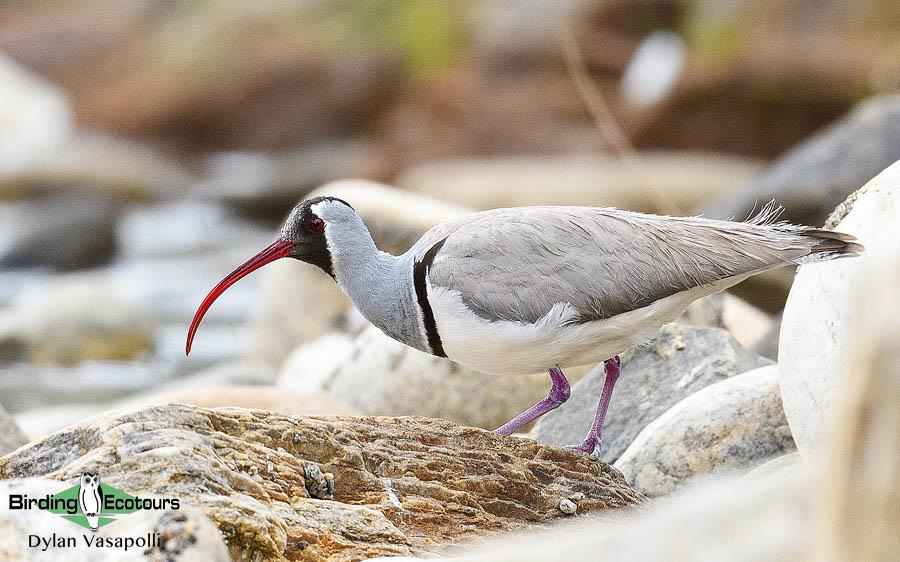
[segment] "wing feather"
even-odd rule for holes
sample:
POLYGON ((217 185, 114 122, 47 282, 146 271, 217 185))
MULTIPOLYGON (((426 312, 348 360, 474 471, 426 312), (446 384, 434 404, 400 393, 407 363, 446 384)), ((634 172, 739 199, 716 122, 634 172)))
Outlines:
POLYGON ((445 240, 429 269, 430 284, 459 292, 464 303, 477 315, 490 320, 505 320, 534 323, 558 303, 568 303, 576 312, 579 321, 598 320, 646 306, 659 299, 696 286, 799 261, 819 249, 840 253, 839 245, 854 245, 836 235, 816 238, 821 231, 781 223, 771 224, 776 212, 768 207, 758 216, 745 223, 712 220, 699 217, 663 217, 604 208, 578 207, 526 207, 485 211, 437 227, 425 235, 413 251, 423 255, 439 239, 445 240))

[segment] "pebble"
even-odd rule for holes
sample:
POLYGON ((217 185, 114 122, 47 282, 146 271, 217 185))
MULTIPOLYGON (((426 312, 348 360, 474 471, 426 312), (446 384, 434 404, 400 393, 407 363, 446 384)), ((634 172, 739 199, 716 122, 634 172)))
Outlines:
POLYGON ((561 512, 568 515, 574 515, 577 511, 577 507, 575 503, 570 499, 562 499, 560 502, 558 507, 561 512))

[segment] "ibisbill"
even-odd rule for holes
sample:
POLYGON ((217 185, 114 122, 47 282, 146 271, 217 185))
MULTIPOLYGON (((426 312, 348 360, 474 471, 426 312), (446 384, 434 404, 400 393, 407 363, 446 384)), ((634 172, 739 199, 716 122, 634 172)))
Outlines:
POLYGON ((601 207, 537 206, 488 210, 441 223, 427 231, 407 252, 397 256, 379 250, 362 220, 349 203, 335 197, 317 197, 300 202, 290 213, 276 240, 229 274, 210 291, 197 310, 187 335, 187 354, 205 312, 226 289, 251 272, 279 258, 293 258, 315 265, 330 275, 370 322, 389 336, 409 346, 493 374, 528 374, 548 370, 552 386, 547 397, 496 430, 500 434, 512 433, 568 400, 571 390, 562 368, 604 362, 606 376, 594 422, 583 442, 572 447, 588 454, 599 450, 605 416, 619 372, 619 353, 652 338, 663 324, 675 320, 692 302, 771 269, 858 255, 864 248, 847 234, 777 221, 778 210, 771 205, 746 222, 652 215, 601 207))

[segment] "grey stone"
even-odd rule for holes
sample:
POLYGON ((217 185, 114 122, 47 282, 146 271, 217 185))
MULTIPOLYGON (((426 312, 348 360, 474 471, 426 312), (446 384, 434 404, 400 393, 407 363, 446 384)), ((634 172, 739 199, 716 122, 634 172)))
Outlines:
POLYGON ((736 193, 731 193, 704 214, 716 218, 745 218, 761 205, 772 199, 786 208, 782 218, 796 223, 821 226, 834 208, 855 190, 900 158, 900 95, 891 95, 872 99, 861 104, 846 117, 781 156, 772 166, 752 178, 736 193))
MULTIPOLYGON (((602 459, 608 462, 616 460, 644 427, 680 400, 711 384, 772 362, 743 349, 724 329, 671 324, 663 327, 656 339, 623 355, 620 377, 614 391, 603 430, 602 459)), ((589 429, 597 407, 605 376, 602 363, 573 386, 569 401, 540 419, 532 433, 539 442, 560 445, 579 443, 589 429)))
POLYGON ((751 350, 756 353, 762 356, 777 362, 778 358, 778 353, 781 324, 781 314, 774 318, 768 331, 764 334, 752 345, 751 350))
POLYGON ((778 390, 777 366, 771 365, 735 376, 702 389, 680 401, 644 428, 614 464, 635 488, 650 496, 660 496, 673 492, 695 477, 753 468, 771 458, 796 450, 784 415, 778 390))
POLYGON ((810 460, 832 415, 837 384, 848 376, 847 359, 853 356, 856 335, 849 328, 858 317, 857 293, 868 269, 884 269, 900 260, 900 161, 890 166, 849 198, 828 222, 835 229, 856 236, 867 249, 861 257, 801 266, 783 314, 779 345, 779 366, 781 393, 785 412, 799 450, 806 460, 810 460))
POLYGON ((15 420, 6 411, 0 403, 0 457, 27 443, 28 439, 19 427, 15 420))
POLYGON ((206 179, 192 186, 191 192, 193 197, 224 202, 248 212, 269 218, 280 219, 306 194, 325 183, 348 175, 348 171, 358 169, 367 149, 364 143, 344 142, 319 142, 291 152, 222 152, 212 154, 205 159, 204 168, 206 179))
POLYGON ((230 247, 249 245, 255 247, 265 240, 270 240, 274 235, 271 229, 262 228, 240 218, 220 204, 189 201, 180 201, 143 205, 132 205, 127 207, 117 225, 117 238, 119 254, 123 259, 168 258, 179 256, 194 256, 215 251, 221 251, 230 247))
POLYGON ((88 193, 68 193, 42 197, 35 200, 8 204, 0 207, 3 226, 0 232, 0 269, 45 267, 60 270, 71 270, 101 265, 109 261, 115 252, 115 225, 118 213, 116 205, 108 198, 88 193))

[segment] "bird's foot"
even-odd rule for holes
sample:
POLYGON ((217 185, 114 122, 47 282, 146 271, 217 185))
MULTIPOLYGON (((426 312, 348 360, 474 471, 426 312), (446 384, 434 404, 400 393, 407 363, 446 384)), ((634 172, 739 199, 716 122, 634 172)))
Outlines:
POLYGON ((602 440, 596 436, 590 435, 584 439, 580 445, 571 445, 564 448, 581 452, 599 458, 599 456, 602 444, 602 440))

